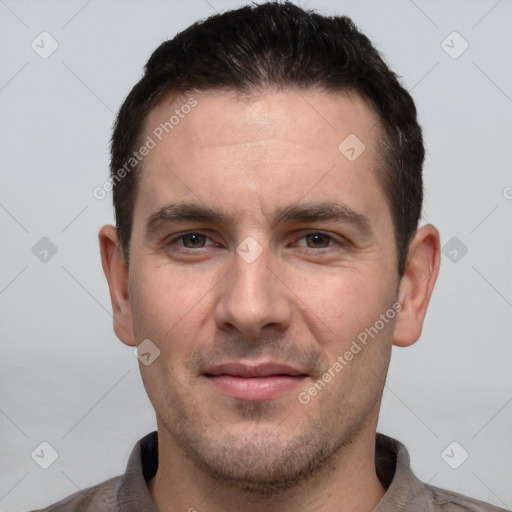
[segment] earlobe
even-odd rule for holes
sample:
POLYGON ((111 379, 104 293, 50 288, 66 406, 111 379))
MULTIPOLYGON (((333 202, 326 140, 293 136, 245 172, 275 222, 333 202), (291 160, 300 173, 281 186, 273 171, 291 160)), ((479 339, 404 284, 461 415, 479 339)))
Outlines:
POLYGON ((399 301, 402 307, 397 317, 393 338, 393 345, 405 347, 411 345, 419 339, 427 309, 438 274, 440 261, 440 239, 438 230, 433 225, 426 225, 418 229, 410 245, 408 255, 407 266, 401 279, 399 290, 399 301))
POLYGON ((99 235, 99 240, 102 266, 109 288, 113 313, 113 324, 114 330, 118 338, 125 344, 129 346, 135 346, 135 339, 133 333, 133 321, 128 282, 128 270, 120 243, 117 236, 117 231, 114 226, 108 225, 101 228, 99 235))

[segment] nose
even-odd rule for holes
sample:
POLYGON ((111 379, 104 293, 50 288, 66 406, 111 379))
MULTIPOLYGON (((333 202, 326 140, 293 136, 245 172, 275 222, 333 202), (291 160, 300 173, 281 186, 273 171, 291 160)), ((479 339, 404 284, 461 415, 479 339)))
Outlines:
POLYGON ((270 330, 281 332, 285 331, 290 325, 292 314, 290 299, 290 292, 276 266, 270 267, 270 260, 267 251, 263 251, 255 261, 246 260, 237 253, 234 254, 233 266, 222 281, 220 287, 218 301, 214 312, 216 325, 220 330, 227 331, 237 330, 248 339, 257 339, 270 330))

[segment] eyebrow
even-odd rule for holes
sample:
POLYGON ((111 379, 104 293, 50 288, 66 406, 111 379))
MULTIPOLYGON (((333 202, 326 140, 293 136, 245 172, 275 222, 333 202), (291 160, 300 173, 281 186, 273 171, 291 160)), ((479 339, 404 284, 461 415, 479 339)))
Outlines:
POLYGON ((206 223, 229 224, 233 223, 234 219, 233 217, 222 212, 217 211, 207 206, 190 203, 178 203, 164 206, 148 218, 146 225, 146 232, 150 234, 158 230, 163 225, 184 221, 193 221, 206 223))
MULTIPOLYGON (((311 222, 332 221, 352 225, 365 236, 369 236, 373 234, 371 223, 368 217, 354 210, 346 205, 332 202, 321 202, 307 205, 292 205, 277 209, 272 218, 273 226, 288 223, 311 222)), ((235 223, 235 216, 219 211, 207 206, 193 203, 178 203, 166 205, 149 217, 146 224, 146 232, 150 234, 155 232, 163 225, 184 221, 191 221, 229 225, 235 223)))
POLYGON ((346 205, 332 202, 323 202, 307 205, 292 205, 277 211, 274 220, 275 224, 283 223, 333 221, 348 224, 353 226, 366 236, 373 235, 373 230, 369 218, 365 215, 354 210, 346 205))

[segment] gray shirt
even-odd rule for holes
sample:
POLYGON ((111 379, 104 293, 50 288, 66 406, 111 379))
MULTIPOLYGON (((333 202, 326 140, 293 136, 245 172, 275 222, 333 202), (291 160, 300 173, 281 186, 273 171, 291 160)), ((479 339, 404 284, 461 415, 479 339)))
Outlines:
MULTIPOLYGON (((376 440, 376 467, 377 475, 387 491, 373 512, 460 512, 464 511, 481 512, 505 512, 505 510, 454 492, 443 490, 421 482, 412 472, 408 452, 401 443, 387 436, 377 433, 376 440)), ((155 475, 158 465, 158 432, 152 432, 137 442, 132 451, 124 474, 74 494, 50 506, 35 512, 158 512, 148 490, 146 482, 155 475)))

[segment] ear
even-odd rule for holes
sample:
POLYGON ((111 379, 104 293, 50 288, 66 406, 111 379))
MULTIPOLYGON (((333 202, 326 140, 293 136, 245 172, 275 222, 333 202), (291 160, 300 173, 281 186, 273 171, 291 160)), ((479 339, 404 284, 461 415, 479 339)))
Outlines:
POLYGON ((426 312, 438 274, 440 262, 440 238, 438 230, 433 225, 426 225, 418 229, 409 247, 407 265, 400 282, 398 298, 402 308, 398 314, 393 337, 393 345, 404 347, 414 344, 420 337, 426 312))
POLYGON ((109 225, 102 227, 99 233, 99 240, 102 266, 108 283, 113 311, 113 324, 114 330, 118 338, 125 344, 129 346, 136 346, 135 339, 133 332, 133 321, 131 303, 129 295, 128 278, 128 270, 117 234, 117 230, 114 226, 109 225))

